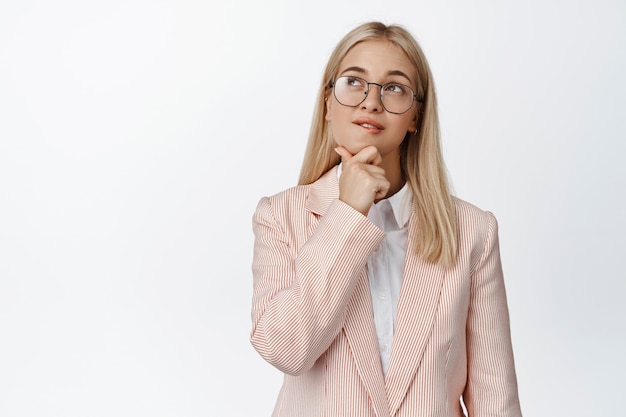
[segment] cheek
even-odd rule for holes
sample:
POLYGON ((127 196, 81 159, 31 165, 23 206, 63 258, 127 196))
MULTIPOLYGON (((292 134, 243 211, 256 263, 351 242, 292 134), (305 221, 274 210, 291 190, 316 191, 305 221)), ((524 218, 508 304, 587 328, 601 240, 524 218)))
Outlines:
POLYGON ((405 131, 411 131, 415 130, 416 124, 416 115, 410 114, 409 113, 403 121, 402 125, 406 127, 405 131))

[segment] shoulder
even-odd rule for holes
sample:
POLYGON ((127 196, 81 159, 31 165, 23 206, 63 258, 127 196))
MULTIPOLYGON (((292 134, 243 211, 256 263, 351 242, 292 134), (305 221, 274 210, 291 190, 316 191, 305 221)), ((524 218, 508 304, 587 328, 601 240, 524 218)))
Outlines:
POLYGON ((295 211, 299 212, 303 209, 318 214, 323 214, 326 210, 333 200, 337 198, 339 193, 336 167, 330 170, 316 181, 310 184, 294 186, 272 195, 264 197, 260 200, 257 210, 262 206, 271 206, 276 213, 282 218, 281 214, 287 216, 295 211))
POLYGON ((306 205, 310 191, 310 185, 298 185, 271 195, 263 196, 259 201, 255 212, 255 216, 261 215, 268 216, 275 218, 280 218, 289 217, 289 213, 296 211, 301 211, 306 205))
POLYGON ((459 223, 466 225, 484 224, 487 225, 491 223, 496 223, 496 219, 493 213, 487 210, 482 209, 475 205, 459 198, 452 196, 455 207, 456 213, 459 223))
POLYGON ((492 212, 480 208, 473 204, 453 196, 457 218, 458 232, 461 242, 480 245, 483 242, 490 240, 497 235, 498 224, 496 218, 492 212))
POLYGON ((266 200, 276 205, 289 204, 293 204, 306 199, 310 193, 311 185, 298 185, 283 190, 274 194, 263 196, 260 200, 266 200))
POLYGON ((472 215, 491 214, 491 212, 480 207, 474 204, 460 198, 456 196, 452 196, 453 201, 457 210, 462 212, 464 214, 472 215))

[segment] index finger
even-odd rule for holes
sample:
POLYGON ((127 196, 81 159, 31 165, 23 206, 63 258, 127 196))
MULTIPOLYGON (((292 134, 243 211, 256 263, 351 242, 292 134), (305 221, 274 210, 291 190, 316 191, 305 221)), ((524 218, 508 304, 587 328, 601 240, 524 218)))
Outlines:
POLYGON ((374 165, 378 165, 382 162, 382 158, 378 150, 375 146, 371 145, 364 148, 353 156, 357 160, 363 163, 374 165))
POLYGON ((341 158, 342 162, 344 162, 349 159, 353 157, 354 155, 350 152, 343 146, 337 146, 334 150, 341 158))

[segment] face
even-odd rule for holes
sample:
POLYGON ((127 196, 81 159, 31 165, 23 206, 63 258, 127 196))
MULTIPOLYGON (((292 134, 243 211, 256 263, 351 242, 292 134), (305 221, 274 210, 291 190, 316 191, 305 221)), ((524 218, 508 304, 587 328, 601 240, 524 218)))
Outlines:
MULTIPOLYGON (((380 100, 380 87, 372 84, 364 101, 356 107, 345 106, 338 102, 331 89, 327 94, 326 101, 327 108, 326 119, 329 123, 336 143, 343 146, 354 155, 366 146, 373 145, 377 148, 385 162, 399 163, 400 146, 407 132, 414 132, 417 124, 416 101, 406 113, 400 114, 390 113, 384 109, 380 100)), ((379 40, 360 42, 352 48, 340 63, 337 78, 343 76, 355 76, 379 84, 394 82, 414 87, 416 76, 415 70, 405 53, 397 46, 387 41, 379 40)))

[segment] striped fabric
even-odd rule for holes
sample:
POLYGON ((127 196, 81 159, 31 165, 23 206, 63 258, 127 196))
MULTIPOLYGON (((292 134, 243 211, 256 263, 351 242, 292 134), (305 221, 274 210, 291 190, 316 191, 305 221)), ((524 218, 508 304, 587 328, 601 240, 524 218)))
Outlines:
MULTIPOLYGON (((296 187, 260 201, 253 217, 255 239, 253 263, 254 289, 253 293, 251 342, 262 357, 285 374, 273 417, 458 417, 462 416, 461 397, 471 417, 521 417, 510 336, 508 313, 498 245, 497 224, 493 215, 455 198, 459 222, 460 236, 458 261, 453 268, 446 270, 414 256, 414 249, 409 242, 390 361, 386 377, 382 374, 366 270, 367 259, 383 238, 383 233, 365 217, 337 199, 339 190, 334 167, 314 184, 296 187)), ((414 229, 416 216, 410 216, 409 228, 414 229)))

